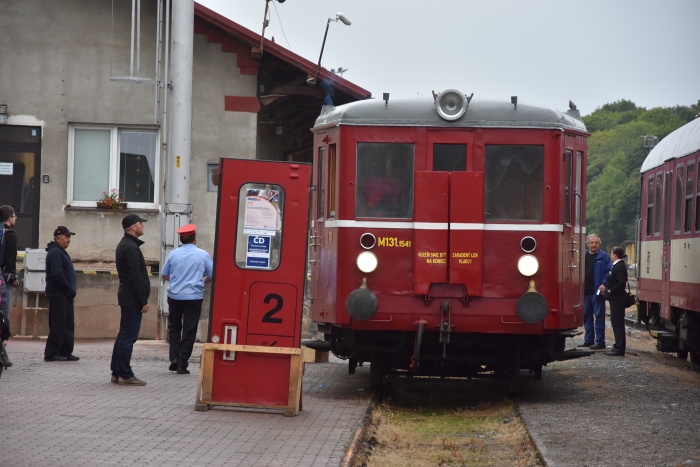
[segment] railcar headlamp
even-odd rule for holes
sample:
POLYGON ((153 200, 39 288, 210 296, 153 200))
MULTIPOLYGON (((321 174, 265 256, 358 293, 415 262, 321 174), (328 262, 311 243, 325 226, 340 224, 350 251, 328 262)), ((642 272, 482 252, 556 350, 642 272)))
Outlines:
POLYGON ((527 277, 533 276, 537 272, 539 268, 539 264, 537 259, 534 255, 527 254, 520 257, 517 263, 518 271, 523 275, 527 277))
POLYGON ((378 260, 375 254, 368 251, 364 251, 358 255, 356 262, 358 268, 361 272, 366 273, 371 273, 377 268, 378 264, 378 260))

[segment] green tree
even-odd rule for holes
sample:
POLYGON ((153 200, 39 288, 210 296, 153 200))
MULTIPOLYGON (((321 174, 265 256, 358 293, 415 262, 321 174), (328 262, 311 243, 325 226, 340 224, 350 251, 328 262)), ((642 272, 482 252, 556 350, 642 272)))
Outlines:
POLYGON ((644 136, 656 136, 660 140, 676 129, 695 118, 700 112, 700 102, 688 107, 660 108, 644 109, 627 100, 621 100, 616 102, 604 105, 582 119, 591 135, 588 144, 586 221, 588 232, 600 235, 603 243, 602 247, 607 250, 628 240, 634 240, 636 221, 639 217, 640 169, 651 148, 644 147, 644 136))

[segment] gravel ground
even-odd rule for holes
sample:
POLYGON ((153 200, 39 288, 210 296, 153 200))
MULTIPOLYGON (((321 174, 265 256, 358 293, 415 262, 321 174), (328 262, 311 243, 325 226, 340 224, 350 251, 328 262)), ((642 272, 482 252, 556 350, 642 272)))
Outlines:
MULTIPOLYGON (((626 357, 609 357, 598 351, 595 355, 566 362, 555 362, 544 368, 542 381, 536 381, 525 376, 520 394, 515 400, 521 415, 546 463, 550 467, 574 466, 579 467, 610 466, 700 466, 700 369, 669 354, 663 354, 655 351, 655 340, 644 330, 628 327, 626 357)), ((606 340, 609 347, 615 341, 607 321, 606 340)), ((582 335, 573 339, 573 344, 583 344, 582 335)))

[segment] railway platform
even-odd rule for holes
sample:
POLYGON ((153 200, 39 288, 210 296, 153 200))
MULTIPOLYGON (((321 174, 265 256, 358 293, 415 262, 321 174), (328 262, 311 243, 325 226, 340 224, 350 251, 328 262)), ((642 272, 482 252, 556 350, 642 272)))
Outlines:
POLYGON ((74 355, 81 357, 79 362, 43 362, 44 340, 11 339, 6 349, 14 366, 4 371, 0 379, 0 466, 174 466, 339 466, 345 463, 349 450, 367 412, 372 395, 369 389, 369 367, 358 367, 355 375, 348 375, 347 364, 331 357, 330 362, 306 363, 303 379, 303 408, 296 417, 284 417, 281 411, 257 411, 216 407, 205 412, 194 411, 201 345, 196 345, 190 364, 191 375, 181 375, 168 371, 168 344, 164 341, 138 341, 133 348, 132 367, 136 376, 146 381, 147 386, 137 387, 114 384, 110 380, 110 363, 113 340, 76 340, 74 355))

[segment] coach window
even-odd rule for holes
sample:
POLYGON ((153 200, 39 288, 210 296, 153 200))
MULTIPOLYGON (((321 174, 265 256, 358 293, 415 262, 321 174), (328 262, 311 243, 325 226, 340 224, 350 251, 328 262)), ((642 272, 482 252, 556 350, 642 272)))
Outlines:
MULTIPOLYGON (((696 170, 697 180, 696 187, 695 191, 696 193, 695 200, 695 231, 700 231, 700 170, 696 170)), ((698 166, 700 166, 700 159, 698 162, 698 166)))
POLYGON ((486 220, 542 221, 543 184, 544 174, 544 146, 494 145, 487 145, 485 155, 484 193, 485 211, 484 215, 486 220))
POLYGON ((685 167, 681 166, 676 168, 676 179, 675 202, 674 231, 676 233, 680 233, 682 228, 682 213, 685 196, 684 195, 684 178, 683 176, 684 168, 685 167))
POLYGON ((694 195, 695 167, 693 163, 689 163, 687 166, 686 180, 685 199, 684 222, 684 233, 690 233, 692 226, 693 202, 694 195))
POLYGON ((433 171, 445 171, 449 172, 460 171, 466 171, 467 153, 467 148, 466 144, 453 144, 437 143, 433 145, 433 171))
POLYGON ((357 151, 355 217, 378 218, 412 218, 414 184, 413 183, 414 149, 413 144, 403 143, 357 143, 357 151))
POLYGON ((317 179, 316 190, 316 205, 317 209, 316 218, 322 220, 325 216, 325 202, 324 198, 325 192, 324 173, 325 161, 325 147, 321 147, 319 148, 316 179, 317 179))
POLYGON ((654 234, 659 235, 661 231, 661 215, 662 209, 663 191, 663 173, 659 171, 656 175, 655 192, 655 197, 654 228, 654 234))
POLYGON ((646 219, 646 233, 647 237, 651 237, 653 233, 653 226, 654 190, 654 176, 653 174, 648 177, 647 184, 647 196, 646 219))

